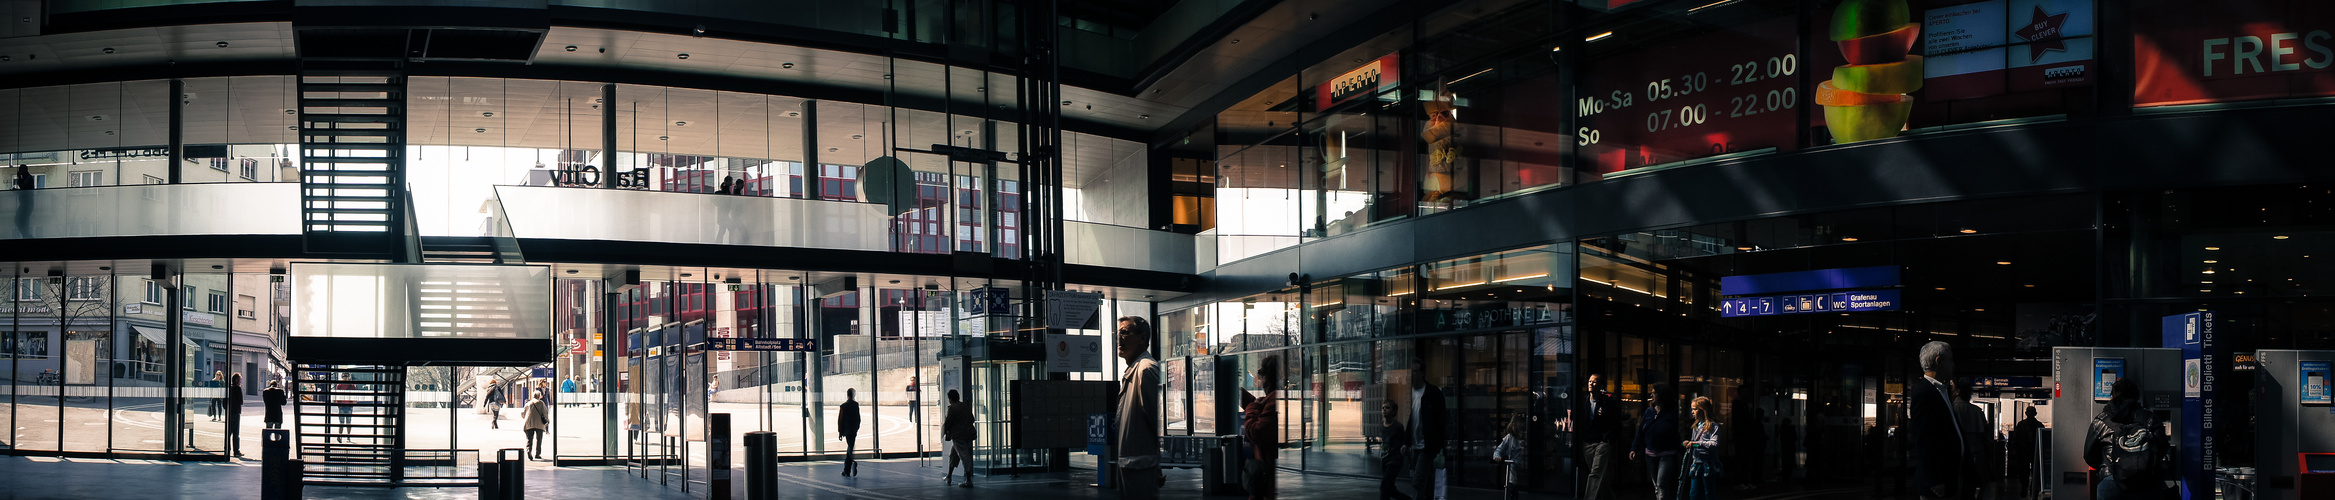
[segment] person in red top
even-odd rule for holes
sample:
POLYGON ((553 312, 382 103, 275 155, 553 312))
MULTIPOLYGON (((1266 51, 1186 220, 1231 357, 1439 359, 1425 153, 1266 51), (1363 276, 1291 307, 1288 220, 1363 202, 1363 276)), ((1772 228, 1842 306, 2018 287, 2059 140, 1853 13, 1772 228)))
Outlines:
POLYGON ((1277 398, 1274 393, 1281 381, 1281 364, 1278 356, 1267 356, 1260 363, 1255 379, 1262 395, 1247 403, 1244 409, 1243 438, 1255 453, 1247 464, 1249 499, 1264 500, 1276 498, 1274 471, 1279 447, 1277 413, 1277 398))

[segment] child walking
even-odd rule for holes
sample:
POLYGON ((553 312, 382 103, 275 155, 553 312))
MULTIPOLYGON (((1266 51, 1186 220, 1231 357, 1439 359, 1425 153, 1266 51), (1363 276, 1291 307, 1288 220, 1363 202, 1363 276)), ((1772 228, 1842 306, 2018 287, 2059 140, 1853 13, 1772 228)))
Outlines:
POLYGON ((1513 415, 1506 426, 1506 433, 1494 449, 1492 457, 1494 463, 1505 464, 1506 474, 1503 491, 1505 500, 1516 500, 1520 498, 1523 487, 1520 475, 1524 469, 1525 434, 1527 430, 1527 420, 1523 414, 1513 415))

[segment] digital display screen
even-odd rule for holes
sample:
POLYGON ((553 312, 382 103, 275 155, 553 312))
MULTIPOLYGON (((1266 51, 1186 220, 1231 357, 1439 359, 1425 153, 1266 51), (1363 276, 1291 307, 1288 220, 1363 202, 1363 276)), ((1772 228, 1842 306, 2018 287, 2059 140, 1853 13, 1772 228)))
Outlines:
POLYGON ((1579 126, 1576 142, 1598 176, 1647 166, 1762 148, 1792 149, 1797 140, 1797 109, 1804 101, 1796 74, 1807 69, 1796 53, 1797 21, 1788 15, 1645 46, 1584 64, 1581 93, 1575 107, 1579 126))

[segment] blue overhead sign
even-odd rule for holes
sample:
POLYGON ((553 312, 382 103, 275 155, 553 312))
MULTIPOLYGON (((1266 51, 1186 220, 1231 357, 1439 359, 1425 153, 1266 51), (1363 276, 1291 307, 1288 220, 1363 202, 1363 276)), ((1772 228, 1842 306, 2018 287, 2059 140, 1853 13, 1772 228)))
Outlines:
POLYGON ((1809 271, 1721 277, 1721 295, 1762 295, 1805 291, 1892 287, 1900 284, 1900 266, 1875 266, 1871 267, 1828 269, 1809 271))
POLYGON ((1722 317, 1744 317, 1812 313, 1900 310, 1899 290, 1867 290, 1845 292, 1724 299, 1720 302, 1722 317))
POLYGON ((814 339, 778 339, 756 338, 737 338, 718 337, 709 339, 709 348, 713 350, 730 351, 813 351, 817 349, 814 339))

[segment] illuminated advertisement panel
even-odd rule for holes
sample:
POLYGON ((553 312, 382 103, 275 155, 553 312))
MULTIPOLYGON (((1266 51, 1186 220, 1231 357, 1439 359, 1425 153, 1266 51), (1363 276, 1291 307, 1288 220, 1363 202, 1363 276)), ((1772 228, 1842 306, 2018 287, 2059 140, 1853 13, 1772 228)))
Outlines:
POLYGON ((1923 13, 1923 52, 1926 56, 1924 102, 1974 98, 2017 92, 2091 84, 2094 32, 2090 0, 1991 0, 1929 9, 1923 13))
POLYGON ((1326 110, 1357 97, 1373 95, 1399 87, 1401 82, 1398 54, 1388 54, 1319 85, 1316 93, 1316 110, 1326 110))
POLYGON ((2322 0, 2239 0, 2204 2, 2189 0, 2133 0, 2128 10, 2146 15, 2133 15, 2134 106, 2156 106, 2335 95, 2335 22, 2335 3, 2322 0))
POLYGON ((1795 74, 1803 68, 1795 52, 1797 23, 1792 17, 1781 17, 1653 44, 1585 64, 1581 96, 1575 106, 1579 127, 1576 142, 1598 176, 1641 167, 1726 153, 1767 148, 1792 149, 1796 141, 1796 109, 1803 101, 1795 74))

